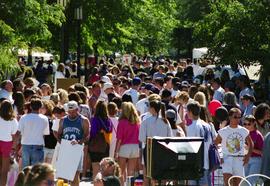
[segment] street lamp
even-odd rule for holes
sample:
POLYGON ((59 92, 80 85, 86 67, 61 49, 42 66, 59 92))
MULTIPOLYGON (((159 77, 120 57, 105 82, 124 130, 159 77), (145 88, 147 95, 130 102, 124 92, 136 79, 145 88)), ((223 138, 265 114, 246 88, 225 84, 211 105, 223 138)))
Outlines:
POLYGON ((81 28, 81 22, 83 18, 83 11, 81 6, 76 8, 75 9, 75 13, 74 11, 75 19, 76 21, 77 19, 77 75, 79 79, 81 75, 81 70, 80 57, 80 53, 81 37, 81 31, 80 26, 81 28))
MULTIPOLYGON (((63 23, 61 27, 61 46, 60 57, 60 61, 61 63, 65 63, 65 59, 66 61, 65 56, 65 24, 63 23)), ((66 7, 69 2, 69 0, 57 0, 57 4, 62 5, 60 6, 64 7, 64 11, 66 7)))

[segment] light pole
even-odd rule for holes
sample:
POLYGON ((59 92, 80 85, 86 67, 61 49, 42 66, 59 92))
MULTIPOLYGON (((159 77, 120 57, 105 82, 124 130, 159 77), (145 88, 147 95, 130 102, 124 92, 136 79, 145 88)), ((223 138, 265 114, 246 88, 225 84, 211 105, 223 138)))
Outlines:
MULTIPOLYGON (((65 63, 65 59, 66 61, 65 56, 65 23, 63 23, 61 27, 61 44, 60 57, 60 61, 61 63, 65 63)), ((65 10, 65 9, 69 1, 70 0, 57 0, 57 4, 62 5, 60 6, 64 7, 64 12, 65 10)))
POLYGON ((81 38, 81 31, 80 26, 81 28, 81 22, 83 18, 83 11, 81 6, 76 8, 75 9, 75 18, 77 21, 77 75, 79 79, 81 75, 81 69, 80 58, 80 54, 81 38))

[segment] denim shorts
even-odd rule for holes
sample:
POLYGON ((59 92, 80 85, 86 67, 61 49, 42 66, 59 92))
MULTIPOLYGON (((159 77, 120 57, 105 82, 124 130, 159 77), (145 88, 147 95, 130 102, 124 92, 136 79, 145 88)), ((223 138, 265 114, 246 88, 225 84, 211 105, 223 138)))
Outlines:
POLYGON ((44 160, 44 149, 43 145, 22 145, 22 164, 23 168, 27 166, 30 166, 38 163, 42 163, 44 160))

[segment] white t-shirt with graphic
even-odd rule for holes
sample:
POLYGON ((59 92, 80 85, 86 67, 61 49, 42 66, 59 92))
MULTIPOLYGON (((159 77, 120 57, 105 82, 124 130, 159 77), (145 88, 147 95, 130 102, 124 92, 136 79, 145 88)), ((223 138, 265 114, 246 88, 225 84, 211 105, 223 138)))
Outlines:
POLYGON ((230 126, 226 126, 218 131, 218 134, 221 136, 222 140, 222 144, 221 142, 222 148, 223 156, 230 155, 235 156, 242 155, 240 156, 244 155, 244 147, 246 138, 249 134, 249 132, 246 128, 239 126, 236 128, 231 128, 230 126))

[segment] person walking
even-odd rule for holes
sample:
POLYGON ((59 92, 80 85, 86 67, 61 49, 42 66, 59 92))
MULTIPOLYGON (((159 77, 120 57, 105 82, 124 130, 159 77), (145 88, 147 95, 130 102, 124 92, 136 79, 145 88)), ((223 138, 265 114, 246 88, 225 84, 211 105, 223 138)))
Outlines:
POLYGON ((15 114, 12 105, 9 100, 5 100, 1 103, 0 108, 0 186, 5 186, 7 183, 7 175, 9 170, 12 151, 14 151, 16 148, 15 134, 16 134, 18 127, 18 123, 15 117, 15 114))
POLYGON ((149 103, 149 111, 151 115, 151 116, 144 120, 141 124, 139 132, 139 140, 141 143, 144 168, 144 182, 146 186, 149 185, 149 180, 146 176, 146 168, 147 166, 146 157, 147 146, 146 148, 147 141, 147 137, 159 136, 162 137, 171 137, 173 136, 171 127, 166 117, 165 108, 165 104, 160 101, 154 100, 149 103), (161 117, 160 115, 159 113, 161 113, 161 117))
POLYGON ((30 105, 32 111, 31 112, 27 114, 22 116, 19 122, 19 126, 18 131, 21 136, 22 152, 22 168, 27 167, 25 166, 33 165, 40 162, 41 164, 44 160, 44 135, 50 135, 48 118, 44 115, 40 114, 40 110, 42 107, 42 101, 36 98, 31 100, 30 105))
POLYGON ((132 103, 128 102, 124 102, 121 107, 122 112, 119 119, 119 123, 117 129, 117 140, 115 152, 114 157, 119 160, 118 161, 122 171, 124 180, 126 179, 126 176, 135 176, 136 169, 137 163, 139 159, 139 137, 140 119, 137 112, 135 107, 132 103))
MULTIPOLYGON (((245 128, 249 130, 249 133, 254 144, 254 147, 249 161, 245 166, 245 176, 248 176, 254 174, 258 174, 260 173, 262 158, 262 153, 264 140, 262 134, 257 130, 256 125, 256 120, 254 116, 252 115, 249 115, 245 116, 243 124, 245 128)), ((252 185, 255 185, 257 180, 257 178, 255 177, 248 178, 248 180, 252 185)))
MULTIPOLYGON (((72 145, 79 144, 83 144, 87 142, 88 142, 89 132, 89 126, 90 128, 89 120, 85 117, 79 113, 79 106, 77 102, 75 101, 69 101, 67 104, 68 115, 61 119, 59 123, 59 126, 57 139, 59 143, 61 143, 61 139, 70 140, 72 145)), ((80 180, 80 171, 82 171, 83 159, 83 157, 81 157, 81 161, 79 163, 77 171, 75 175, 74 179, 71 184, 73 186, 79 186, 80 180)))
POLYGON ((112 122, 109 117, 108 112, 107 105, 105 101, 100 99, 97 103, 95 111, 94 117, 92 117, 90 121, 91 125, 90 139, 89 148, 89 153, 92 164, 93 172, 93 177, 94 179, 97 173, 100 168, 99 163, 102 159, 109 156, 109 152, 110 146, 109 147, 112 128, 112 122), (98 150, 93 148, 92 144, 101 142, 100 140, 98 140, 101 135, 103 140, 101 144, 97 145, 103 149, 98 149, 98 150))
MULTIPOLYGON (((229 112, 229 125, 219 130, 217 136, 215 140, 215 144, 217 145, 221 143, 223 156, 223 162, 222 166, 224 181, 225 186, 229 185, 228 180, 229 182, 230 177, 234 176, 238 176, 245 177, 244 171, 244 167, 249 161, 251 154, 253 150, 253 143, 248 130, 243 127, 239 125, 241 118, 241 110, 237 108, 232 108, 229 112), (245 154, 245 143, 247 143, 248 152, 249 153, 245 154)), ((234 178, 233 185, 239 185, 241 179, 237 178, 234 178)))

